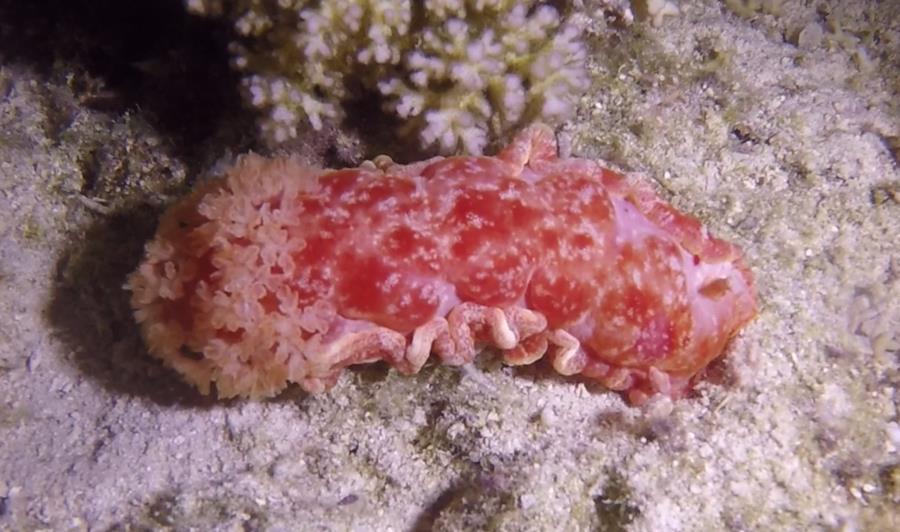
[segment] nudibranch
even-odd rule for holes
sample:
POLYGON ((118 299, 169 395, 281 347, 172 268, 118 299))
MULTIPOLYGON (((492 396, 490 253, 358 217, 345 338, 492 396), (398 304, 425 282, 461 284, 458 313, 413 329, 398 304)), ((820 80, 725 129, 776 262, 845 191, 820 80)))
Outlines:
POLYGON ((127 282, 132 304, 148 349, 206 395, 214 384, 218 396, 268 397, 294 382, 311 393, 332 387, 345 367, 382 360, 406 375, 418 372, 433 352, 446 365, 469 364, 480 350, 493 346, 508 365, 528 364, 545 357, 560 375, 581 375, 627 395, 633 403, 642 403, 655 394, 682 397, 708 363, 723 353, 729 341, 757 312, 752 276, 737 246, 710 235, 697 219, 677 211, 640 179, 624 176, 588 159, 559 158, 553 130, 536 124, 524 130, 496 156, 439 157, 403 166, 383 157, 355 168, 336 170, 312 168, 292 159, 268 159, 252 154, 241 156, 226 177, 204 184, 164 213, 154 239, 147 244, 143 261, 127 282))

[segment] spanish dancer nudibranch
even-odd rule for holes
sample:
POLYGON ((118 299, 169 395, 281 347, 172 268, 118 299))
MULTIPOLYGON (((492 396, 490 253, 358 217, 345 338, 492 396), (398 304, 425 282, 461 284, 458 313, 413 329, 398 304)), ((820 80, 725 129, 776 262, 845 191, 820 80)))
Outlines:
POLYGON ((495 347, 508 365, 530 364, 545 356, 560 375, 579 374, 625 394, 636 405, 656 394, 683 397, 699 372, 724 351, 727 343, 757 313, 752 276, 738 247, 708 234, 697 219, 674 210, 644 182, 625 177, 588 159, 559 159, 553 130, 536 124, 524 130, 495 157, 473 156, 440 157, 404 166, 383 158, 352 169, 333 170, 308 167, 292 159, 268 159, 252 154, 242 156, 225 178, 204 184, 165 212, 143 261, 126 283, 148 349, 206 394, 214 383, 219 396, 271 397, 293 381, 309 392, 320 392, 334 385, 344 367, 383 360, 406 375, 418 372, 432 353, 449 366, 468 364, 483 347, 495 347))

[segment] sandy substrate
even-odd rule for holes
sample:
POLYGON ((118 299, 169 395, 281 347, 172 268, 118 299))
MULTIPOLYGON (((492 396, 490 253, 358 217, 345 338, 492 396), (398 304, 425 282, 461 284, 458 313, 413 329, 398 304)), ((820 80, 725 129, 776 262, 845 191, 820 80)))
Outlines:
POLYGON ((680 2, 681 13, 657 27, 641 24, 614 30, 595 15, 588 21, 594 83, 577 117, 559 132, 565 150, 653 176, 673 205, 702 217, 714 233, 743 245, 757 279, 761 311, 690 399, 635 409, 599 387, 550 375, 545 367, 508 369, 489 356, 468 368, 431 367, 409 379, 379 366, 348 371, 332 391, 311 397, 294 389, 269 402, 218 401, 200 396, 145 353, 120 286, 135 266, 161 206, 183 193, 195 174, 240 145, 211 140, 201 154, 186 149, 140 105, 104 106, 107 93, 84 81, 94 79, 75 62, 39 63, 32 56, 2 56, 0 72, 0 529, 441 530, 900 530, 900 425, 897 418, 900 340, 900 8, 897 2, 680 2))

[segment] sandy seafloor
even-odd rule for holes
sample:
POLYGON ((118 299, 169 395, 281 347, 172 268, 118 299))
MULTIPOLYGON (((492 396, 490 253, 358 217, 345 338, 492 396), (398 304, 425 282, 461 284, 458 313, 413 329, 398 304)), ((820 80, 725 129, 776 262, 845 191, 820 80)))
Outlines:
MULTIPOLYGON (((208 134, 174 135, 140 91, 116 89, 74 53, 0 53, 0 530, 104 530, 900 530, 900 432, 897 390, 900 322, 900 2, 747 2, 761 8, 740 14, 713 0, 681 2, 681 14, 656 27, 641 23, 614 30, 595 18, 591 26, 593 84, 577 116, 560 130, 565 151, 652 175, 675 206, 699 216, 715 233, 742 245, 757 279, 760 315, 739 337, 691 398, 637 409, 602 388, 548 374, 546 368, 508 369, 489 356, 464 369, 431 366, 411 379, 379 367, 348 371, 332 391, 313 397, 292 389, 272 402, 216 401, 199 395, 145 354, 120 285, 135 265, 161 206, 185 192, 185 182, 241 146, 220 122, 208 134)), ((27 40, 27 19, 0 21, 7 34, 27 40)), ((50 23, 49 44, 68 42, 50 23)), ((90 24, 77 29, 90 40, 90 24)))

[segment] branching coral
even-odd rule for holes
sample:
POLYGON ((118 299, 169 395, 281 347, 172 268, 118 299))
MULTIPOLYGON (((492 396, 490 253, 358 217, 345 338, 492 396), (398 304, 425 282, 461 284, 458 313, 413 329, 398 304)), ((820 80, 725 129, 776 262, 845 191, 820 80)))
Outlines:
POLYGON ((318 130, 325 121, 343 119, 345 100, 374 95, 381 98, 382 108, 406 120, 403 132, 418 135, 424 146, 434 146, 444 153, 463 151, 479 154, 489 139, 506 134, 525 123, 540 119, 553 123, 572 115, 578 95, 586 89, 585 52, 578 27, 565 21, 555 7, 535 0, 361 0, 187 0, 188 9, 196 14, 232 17, 241 40, 232 45, 235 66, 245 73, 244 84, 249 101, 268 115, 261 122, 263 134, 278 143, 297 136, 297 127, 305 121, 318 130))

